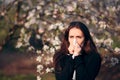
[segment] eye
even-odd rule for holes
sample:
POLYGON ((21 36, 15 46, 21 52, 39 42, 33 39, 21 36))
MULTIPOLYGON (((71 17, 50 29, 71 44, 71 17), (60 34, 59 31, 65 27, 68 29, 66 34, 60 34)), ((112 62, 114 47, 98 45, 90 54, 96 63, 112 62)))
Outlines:
POLYGON ((77 36, 77 38, 82 38, 82 36, 77 36))
POLYGON ((69 36, 69 38, 73 38, 75 36, 69 36))

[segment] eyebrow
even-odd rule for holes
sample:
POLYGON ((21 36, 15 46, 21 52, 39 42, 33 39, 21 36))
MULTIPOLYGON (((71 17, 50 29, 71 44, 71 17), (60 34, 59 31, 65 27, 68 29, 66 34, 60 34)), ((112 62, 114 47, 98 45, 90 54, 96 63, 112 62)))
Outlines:
MULTIPOLYGON (((78 37, 83 37, 83 35, 78 35, 80 36, 75 36, 78 37)), ((73 37, 75 35, 69 35, 69 37, 73 37)))

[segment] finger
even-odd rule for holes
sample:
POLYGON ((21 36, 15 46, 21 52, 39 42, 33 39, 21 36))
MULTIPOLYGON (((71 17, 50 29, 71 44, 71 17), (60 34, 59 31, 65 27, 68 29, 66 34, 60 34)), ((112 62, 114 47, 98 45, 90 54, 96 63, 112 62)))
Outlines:
POLYGON ((69 46, 68 49, 69 53, 72 54, 74 53, 74 48, 71 46, 69 46))
POLYGON ((75 46, 76 48, 80 48, 80 46, 77 42, 75 46))

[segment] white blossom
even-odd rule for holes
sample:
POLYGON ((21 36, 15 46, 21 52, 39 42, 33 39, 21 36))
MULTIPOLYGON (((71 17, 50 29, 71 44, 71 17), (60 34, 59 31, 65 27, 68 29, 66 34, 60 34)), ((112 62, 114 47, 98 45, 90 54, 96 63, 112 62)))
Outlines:
POLYGON ((37 22, 35 17, 29 20, 30 26, 32 24, 36 24, 37 22))
POLYGON ((100 22, 98 23, 100 28, 101 28, 105 29, 107 26, 106 22, 102 21, 98 21, 100 22))
POLYGON ((22 5, 22 9, 25 11, 29 10, 31 8, 28 6, 22 5))
POLYGON ((111 60, 111 65, 113 66, 119 63, 119 59, 114 57, 112 57, 111 60))
POLYGON ((58 10, 59 9, 54 9, 53 14, 57 14, 58 10))
POLYGON ((116 11, 116 7, 114 6, 110 9, 114 12, 116 11))
POLYGON ((54 45, 52 46, 60 45, 61 42, 57 36, 56 36, 54 40, 52 38, 51 43, 54 45))
POLYGON ((37 56, 36 61, 41 62, 42 61, 42 57, 41 56, 37 56))
POLYGON ((67 11, 70 12, 75 10, 73 6, 69 5, 67 7, 67 11))
POLYGON ((38 9, 36 10, 40 10, 42 7, 38 5, 36 8, 38 9))
POLYGON ((41 50, 37 50, 36 53, 39 54, 41 53, 41 50))
POLYGON ((48 37, 46 40, 46 41, 50 41, 52 39, 48 37))
POLYGON ((27 45, 28 44, 29 46, 29 41, 28 43, 30 36, 29 34, 24 34, 24 39, 23 37, 24 43, 25 41, 27 45))
POLYGON ((25 33, 25 29, 23 27, 21 30, 22 35, 23 34, 25 33))
POLYGON ((23 44, 22 42, 17 42, 16 48, 20 48, 23 44))
POLYGON ((31 17, 32 19, 35 13, 34 14, 34 10, 30 12, 29 13, 29 14, 27 18, 27 20, 31 19, 31 17))
POLYGON ((45 12, 44 12, 46 16, 52 15, 50 14, 52 13, 48 10, 45 10, 45 12))
POLYGON ((40 34, 44 32, 44 29, 40 27, 38 30, 38 31, 40 34))
POLYGON ((53 15, 53 18, 57 18, 57 15, 53 15))
POLYGON ((109 45, 107 46, 111 46, 113 42, 114 41, 110 38, 109 38, 105 40, 104 39, 104 44, 109 45))
POLYGON ((63 13, 61 15, 62 20, 63 19, 67 18, 67 15, 63 13))
POLYGON ((39 39, 42 37, 38 34, 36 34, 36 38, 39 39))
POLYGON ((5 12, 1 12, 1 16, 5 16, 5 12))
POLYGON ((95 16, 91 16, 92 23, 95 24, 98 22, 97 18, 95 16))
POLYGON ((52 66, 50 70, 53 71, 54 69, 52 66))
POLYGON ((50 64, 53 60, 53 58, 49 56, 47 56, 45 62, 46 65, 50 64))
POLYGON ((52 30, 57 28, 58 27, 54 24, 51 24, 48 28, 48 30, 52 30))
POLYGON ((41 77, 39 76, 37 76, 37 80, 41 80, 41 77))
POLYGON ((45 1, 41 0, 39 3, 39 5, 45 5, 45 1))
POLYGON ((44 68, 43 65, 37 65, 37 72, 40 73, 41 73, 42 69, 44 68))
POLYGON ((45 21, 43 21, 42 24, 47 25, 47 22, 45 21))
POLYGON ((55 47, 56 50, 60 49, 60 45, 56 46, 55 47))
POLYGON ((27 22, 23 25, 27 28, 31 28, 30 27, 31 24, 28 22, 27 22))
POLYGON ((72 4, 75 10, 77 7, 77 2, 74 2, 73 0, 72 4))
POLYGON ((50 49, 50 53, 55 53, 55 50, 52 46, 50 49))
POLYGON ((45 54, 41 54, 41 57, 45 56, 45 54))
POLYGON ((59 23, 55 24, 58 25, 59 30, 62 31, 65 29, 63 23, 59 23))
POLYGON ((115 52, 120 52, 120 48, 117 47, 113 50, 115 50, 115 52))
POLYGON ((31 46, 29 48, 28 46, 28 51, 31 51, 35 49, 33 48, 35 47, 31 46))
POLYGON ((48 68, 46 69, 46 73, 51 72, 51 70, 52 69, 48 68))
POLYGON ((46 65, 50 64, 50 61, 46 61, 45 63, 46 65))
POLYGON ((36 17, 37 19, 40 18, 40 15, 37 14, 36 17))
POLYGON ((95 37, 94 39, 96 43, 100 44, 104 42, 104 41, 103 37, 102 39, 98 39, 95 37))
POLYGON ((45 45, 43 47, 44 52, 45 50, 46 52, 49 48, 49 46, 45 45))
POLYGON ((77 5, 77 3, 76 2, 72 2, 72 4, 71 5, 67 5, 66 8, 68 9, 65 9, 69 12, 74 11, 76 9, 77 5))

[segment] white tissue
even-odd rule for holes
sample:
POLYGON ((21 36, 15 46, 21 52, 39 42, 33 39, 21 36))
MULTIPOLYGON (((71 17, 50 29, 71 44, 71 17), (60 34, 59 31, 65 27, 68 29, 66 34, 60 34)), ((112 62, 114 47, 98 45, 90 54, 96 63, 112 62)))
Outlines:
POLYGON ((75 38, 74 37, 73 44, 75 46, 77 42, 75 38))

